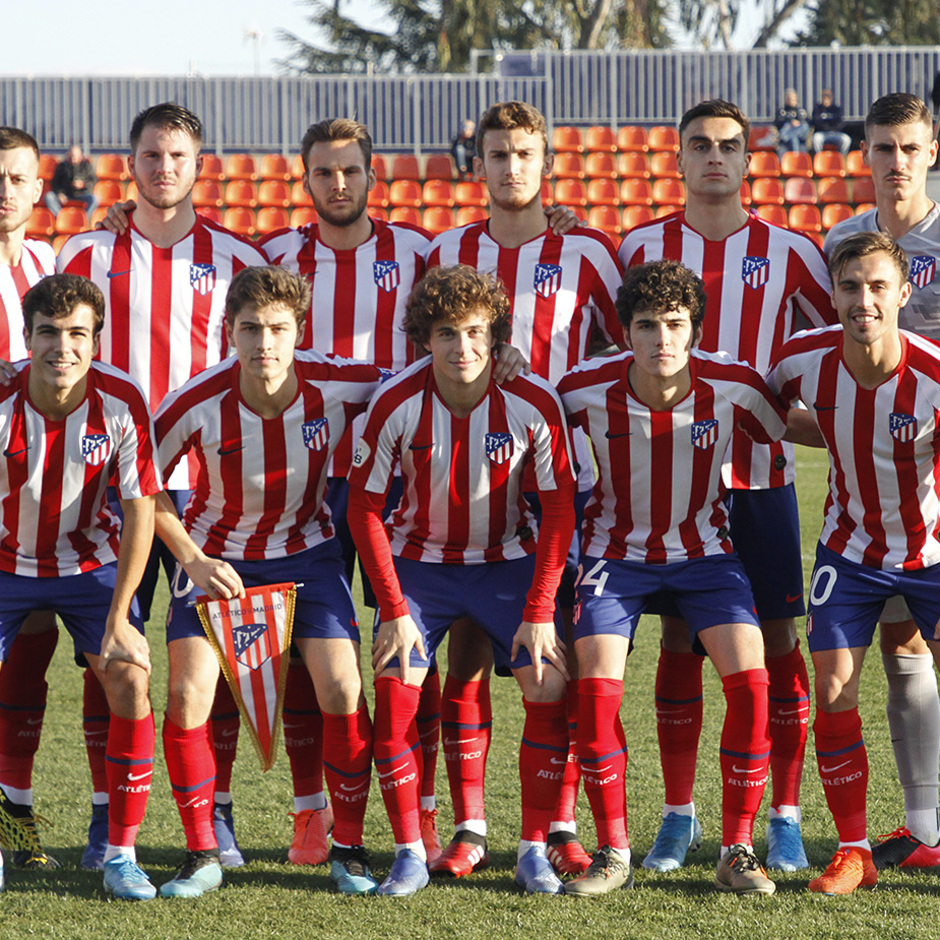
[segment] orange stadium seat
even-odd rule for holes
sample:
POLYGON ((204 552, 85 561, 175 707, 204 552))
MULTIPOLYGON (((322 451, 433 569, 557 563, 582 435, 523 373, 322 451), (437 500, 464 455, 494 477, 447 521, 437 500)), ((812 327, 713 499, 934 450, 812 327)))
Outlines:
POLYGON ((119 181, 112 179, 99 179, 94 188, 94 195, 99 201, 100 205, 106 208, 115 203, 123 200, 123 187, 119 181))
POLYGON ((369 210, 369 218, 386 222, 388 221, 388 211, 383 208, 375 208, 369 210))
POLYGON ((749 152, 762 151, 775 151, 777 140, 775 129, 772 125, 751 125, 747 145, 749 152))
POLYGON ((587 129, 585 137, 585 147, 588 152, 606 153, 613 154, 618 151, 617 133, 608 126, 594 125, 587 129))
POLYGON ((138 198, 138 191, 136 183, 133 181, 128 182, 125 194, 125 201, 132 201, 136 202, 138 198))
POLYGON ((33 208, 30 218, 27 223, 26 232, 29 237, 37 238, 41 237, 48 238, 52 237, 55 233, 55 218, 49 209, 43 206, 37 206, 33 208))
POLYGON ((620 212, 616 207, 607 205, 599 205, 591 208, 588 214, 588 225, 593 228, 598 229, 612 236, 618 236, 622 231, 620 212))
POLYGON ((861 215, 869 211, 875 207, 875 203, 869 202, 863 202, 855 205, 855 215, 861 215))
POLYGON ((285 182, 289 182, 292 178, 291 168, 286 157, 282 154, 276 153, 271 153, 262 155, 259 168, 259 175, 262 180, 267 180, 285 182))
POLYGON ((64 235, 56 235, 51 244, 56 255, 60 253, 65 244, 71 236, 62 234, 64 235))
POLYGON ((457 209, 456 220, 456 226, 459 227, 488 219, 489 215, 485 208, 478 206, 461 206, 457 209))
POLYGON ((866 164, 860 150, 851 150, 846 157, 846 170, 848 175, 854 177, 871 177, 871 172, 870 167, 866 164))
POLYGON ((292 183, 291 190, 291 202, 294 207, 301 207, 312 208, 313 204, 312 199, 309 194, 305 191, 302 180, 292 183))
POLYGON ((109 180, 123 182, 127 180, 130 176, 124 156, 120 154, 110 153, 104 153, 97 158, 95 166, 95 174, 99 180, 109 180))
POLYGON ((223 216, 221 210, 214 206, 201 206, 196 208, 197 214, 221 226, 223 222, 223 216))
POLYGON ((259 178, 254 158, 250 154, 244 153, 235 153, 230 155, 225 162, 225 171, 224 175, 227 180, 242 180, 255 181, 259 178))
POLYGON ((776 152, 770 151, 757 151, 752 154, 749 169, 749 175, 753 178, 768 178, 779 177, 781 174, 780 160, 776 152))
POLYGON ((660 205, 671 205, 680 207, 685 205, 685 188, 681 180, 667 179, 654 180, 652 188, 652 198, 654 203, 660 205))
POLYGON ((836 203, 824 205, 822 211, 822 228, 827 231, 843 220, 852 217, 854 213, 851 205, 836 203))
POLYGON ((845 161, 840 151, 824 150, 814 155, 813 160, 813 174, 817 177, 835 177, 842 178, 846 176, 846 170, 845 161))
POLYGON ((783 205, 785 201, 783 182, 778 178, 769 178, 764 177, 753 180, 751 187, 751 194, 752 202, 757 205, 783 205))
POLYGON ((793 230, 805 233, 819 233, 822 229, 822 223, 819 210, 815 205, 800 204, 791 206, 788 216, 788 225, 793 230))
POLYGON ((792 205, 802 204, 807 205, 815 205, 818 201, 814 180, 801 177, 791 177, 784 182, 784 198, 786 203, 792 205))
POLYGON ((422 216, 420 211, 416 208, 409 206, 395 206, 390 211, 389 216, 389 220, 393 222, 402 222, 422 227, 422 216))
POLYGON ((579 154, 568 152, 557 153, 554 159, 553 166, 553 174, 556 179, 576 179, 580 180, 585 178, 585 166, 583 157, 579 154))
POLYGON ((785 177, 797 177, 812 178, 813 174, 813 162, 812 158, 808 153, 804 152, 789 151, 783 154, 781 160, 781 174, 785 177))
POLYGON ((682 210, 683 206, 676 204, 662 204, 656 207, 654 215, 655 218, 662 218, 673 214, 682 210))
POLYGON ((293 228, 300 228, 310 224, 315 224, 318 219, 316 211, 312 206, 304 206, 296 208, 291 212, 290 219, 290 226, 293 228))
POLYGON ((751 189, 747 180, 743 180, 740 192, 741 202, 744 207, 749 207, 752 203, 751 189))
POLYGON ((619 176, 623 178, 629 178, 650 179, 651 173, 649 159, 645 153, 637 151, 627 151, 619 155, 617 161, 617 168, 619 176))
POLYGON ((650 151, 667 151, 678 152, 680 145, 678 132, 675 127, 666 125, 657 125, 649 129, 647 137, 648 146, 650 151))
POLYGON ((55 231, 59 234, 69 235, 79 233, 88 230, 88 220, 84 208, 66 205, 59 212, 55 219, 55 231))
POLYGON ((617 184, 614 180, 606 179, 593 179, 588 182, 587 191, 587 200, 590 205, 600 206, 620 207, 619 189, 617 184))
POLYGON ((439 207, 452 208, 456 205, 455 190, 453 184, 448 180, 437 178, 427 180, 422 189, 422 202, 427 207, 439 207))
POLYGON ((422 218, 422 227, 435 235, 448 230, 454 227, 455 217, 453 209, 442 206, 430 206, 424 210, 422 218))
POLYGON ((553 205, 555 201, 554 198, 553 187, 551 181, 543 178, 541 186, 541 199, 543 206, 549 206, 553 205))
POLYGON ((653 202, 652 192, 652 188, 648 180, 640 179, 626 179, 621 184, 620 194, 621 198, 621 203, 626 206, 634 205, 647 206, 651 206, 653 202))
POLYGON ((766 221, 785 228, 788 227, 788 220, 786 211, 782 206, 776 205, 757 205, 757 214, 766 221))
POLYGON ((412 179, 395 179, 390 186, 390 204, 395 207, 403 207, 420 208, 422 204, 422 191, 420 183, 412 179))
POLYGON ((587 154, 585 161, 585 170, 587 178, 599 178, 615 180, 618 176, 618 172, 614 155, 608 152, 592 152, 587 154))
POLYGON ((387 209, 390 203, 388 184, 383 180, 377 180, 373 189, 369 191, 367 199, 367 204, 369 208, 380 209, 387 209))
POLYGON ((488 204, 488 192, 484 183, 480 181, 462 181, 457 183, 456 188, 456 201, 458 206, 463 206, 486 207, 488 204))
POLYGON ((292 158, 290 170, 292 180, 302 180, 305 175, 305 173, 302 156, 298 153, 292 158))
POLYGON ((578 128, 571 126, 560 126, 554 129, 552 141, 552 149, 556 154, 567 153, 573 153, 580 154, 584 152, 584 145, 581 133, 578 128))
POLYGON ((257 234, 264 235, 276 230, 289 227, 290 220, 287 210, 281 207, 265 206, 258 210, 256 222, 257 234))
POLYGON ((555 203, 571 207, 587 207, 588 201, 587 188, 582 180, 572 179, 560 179, 555 183, 554 198, 555 203))
MULTIPOLYGON (((849 203, 851 199, 847 182, 844 178, 828 177, 817 181, 816 186, 819 204, 849 203)), ((825 151, 825 153, 835 153, 840 156, 837 151, 825 151)))
POLYGON ((98 206, 94 211, 89 221, 89 229, 94 230, 97 226, 99 222, 103 222, 107 215, 108 209, 103 206, 98 206))
POLYGON ((51 181, 59 161, 54 154, 44 153, 40 155, 39 178, 46 182, 51 181))
POLYGON ((682 175, 679 169, 675 152, 667 151, 665 152, 655 152, 651 154, 650 161, 651 175, 655 178, 663 178, 680 179, 682 175))
POLYGON ((394 156, 391 169, 391 175, 389 178, 394 181, 412 180, 416 181, 421 179, 420 169, 417 157, 412 154, 399 154, 394 156))
POLYGON ((287 183, 281 180, 265 179, 259 184, 257 194, 258 204, 263 207, 273 207, 287 209, 291 207, 291 195, 287 183))
POLYGON ((384 155, 373 153, 371 159, 371 167, 374 171, 377 179, 388 181, 390 178, 388 159, 384 155))
POLYGON ((241 206, 231 207, 226 209, 223 216, 223 225, 235 233, 249 237, 253 236, 256 232, 255 217, 253 210, 247 207, 241 206))
POLYGON ((875 191, 871 176, 854 178, 852 185, 852 197, 851 202, 856 203, 875 203, 875 191))
POLYGON ((631 205, 623 209, 622 216, 622 228, 625 233, 636 226, 652 220, 654 218, 654 214, 651 208, 645 205, 631 205))
POLYGON ((232 207, 253 208, 258 205, 257 192, 253 183, 246 179, 234 179, 226 184, 223 197, 225 205, 232 207))
POLYGON ((617 136, 618 150, 625 152, 639 152, 646 153, 649 149, 647 137, 647 133, 644 127, 635 125, 627 125, 620 128, 617 136))
POLYGON ((433 153, 428 156, 425 169, 425 180, 442 180, 451 181, 457 176, 456 169, 452 156, 448 153, 433 153))
POLYGON ((217 154, 204 152, 201 154, 202 160, 202 167, 199 176, 200 179, 206 179, 218 181, 223 181, 225 178, 224 168, 221 159, 217 154))

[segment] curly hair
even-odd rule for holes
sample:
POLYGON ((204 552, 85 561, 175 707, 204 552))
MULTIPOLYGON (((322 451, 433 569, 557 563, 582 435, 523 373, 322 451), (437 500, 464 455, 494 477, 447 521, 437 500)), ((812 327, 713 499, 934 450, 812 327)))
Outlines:
POLYGON ((695 273, 677 261, 669 260, 660 260, 629 268, 618 291, 615 305, 621 324, 628 330, 634 316, 641 313, 674 311, 683 308, 688 309, 694 332, 702 324, 706 305, 706 296, 703 282, 695 273))
POLYGON ((467 265, 460 265, 433 267, 415 286, 407 302, 402 328, 421 354, 429 339, 433 325, 438 322, 458 324, 473 313, 484 312, 488 315, 494 345, 507 342, 511 335, 511 318, 510 303, 503 286, 496 278, 467 265))
POLYGON ((247 307, 254 310, 276 304, 286 307, 293 315, 298 327, 304 322, 311 305, 312 289, 307 279, 281 266, 245 267, 234 276, 229 286, 225 301, 225 318, 229 326, 233 326, 237 315, 247 307))
POLYGON ((105 300, 102 292, 96 284, 87 278, 75 274, 58 273, 43 278, 27 291, 22 300, 22 310, 25 328, 28 335, 32 334, 35 316, 39 314, 51 319, 57 319, 70 316, 79 305, 88 305, 94 312, 94 334, 97 335, 103 327, 105 316, 105 300))

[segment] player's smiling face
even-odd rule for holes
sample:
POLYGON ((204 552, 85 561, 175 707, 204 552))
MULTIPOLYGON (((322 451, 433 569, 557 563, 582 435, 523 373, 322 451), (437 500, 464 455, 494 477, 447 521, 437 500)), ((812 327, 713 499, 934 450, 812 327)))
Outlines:
POLYGON ((200 170, 202 161, 195 142, 185 131, 172 128, 161 128, 148 125, 143 128, 136 152, 129 157, 129 167, 138 189, 139 197, 158 209, 171 209, 188 199, 200 170))
POLYGON ((232 324, 226 323, 226 330, 229 343, 235 349, 241 369, 252 378, 279 385, 293 367, 294 351, 303 334, 291 310, 282 304, 272 304, 259 308, 245 307, 237 313, 232 324))
POLYGON ((726 197, 737 196, 748 170, 750 157, 747 152, 743 129, 735 119, 726 117, 701 117, 692 121, 684 130, 678 160, 689 193, 694 195, 726 197))
POLYGON ((925 190, 928 170, 937 154, 937 141, 933 139, 932 130, 928 125, 916 121, 895 126, 873 125, 866 129, 866 137, 861 146, 864 158, 871 168, 873 181, 877 194, 898 201, 907 201, 925 190))
POLYGON ((499 208, 512 211, 527 208, 534 200, 540 200, 542 180, 550 173, 551 160, 546 154, 545 146, 540 136, 523 128, 517 128, 510 130, 489 130, 483 135, 482 154, 474 159, 475 169, 478 176, 484 177, 492 203, 499 208))
POLYGON ((634 314, 629 327, 624 332, 626 342, 633 352, 635 369, 647 376, 659 379, 672 378, 687 368, 692 349, 700 334, 693 329, 690 313, 686 307, 673 310, 659 311, 645 311, 634 314))
POLYGON ((485 385, 489 380, 493 343, 490 317, 487 310, 471 311, 458 322, 439 321, 432 325, 429 339, 425 346, 432 356, 434 372, 439 386, 444 390, 445 385, 458 386, 470 386, 477 382, 485 385))
POLYGON ((314 206, 321 220, 338 227, 343 227, 354 224, 366 211, 369 191, 374 188, 376 180, 374 170, 366 166, 365 159, 359 142, 355 140, 343 140, 313 143, 307 155, 308 170, 304 180, 304 187, 313 200, 314 206))
POLYGON ((27 147, 16 147, 0 151, 0 235, 16 231, 27 223, 34 205, 42 194, 42 181, 38 179, 39 163, 32 149, 27 147))
POLYGON ((859 344, 870 346, 897 334, 899 309, 907 303, 912 289, 909 281, 902 281, 900 272, 890 256, 881 250, 867 255, 849 259, 833 281, 832 302, 846 335, 859 344))
POLYGON ((98 350, 98 338, 94 332, 95 318, 94 310, 87 304, 79 303, 68 316, 53 318, 37 312, 33 319, 32 332, 26 335, 26 344, 31 353, 29 390, 34 399, 48 397, 60 400, 79 385, 83 394, 84 382, 92 361, 98 350))

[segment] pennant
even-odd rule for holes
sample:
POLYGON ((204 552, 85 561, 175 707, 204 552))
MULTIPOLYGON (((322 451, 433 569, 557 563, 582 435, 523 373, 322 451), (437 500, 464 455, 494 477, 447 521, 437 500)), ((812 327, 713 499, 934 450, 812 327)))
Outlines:
POLYGON ((204 595, 197 597, 197 611, 206 634, 212 646, 244 720, 248 726, 264 772, 274 767, 277 751, 277 733, 280 726, 296 597, 295 586, 293 582, 248 588, 244 598, 210 600, 204 595))

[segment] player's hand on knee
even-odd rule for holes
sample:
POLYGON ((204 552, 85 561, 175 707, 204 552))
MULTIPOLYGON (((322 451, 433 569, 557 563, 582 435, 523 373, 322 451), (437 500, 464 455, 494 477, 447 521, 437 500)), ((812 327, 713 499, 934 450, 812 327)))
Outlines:
POLYGON ((122 235, 129 229, 129 213, 135 209, 137 204, 134 200, 128 200, 122 203, 114 203, 108 210, 106 217, 96 224, 96 228, 105 230, 118 235, 122 235))
POLYGON ((126 662, 141 667, 148 675, 152 672, 149 647, 145 636, 126 620, 108 621, 100 650, 100 666, 102 671, 106 671, 111 662, 126 662))
POLYGON ((537 685, 542 685, 544 673, 543 658, 553 665, 567 682, 570 677, 567 669, 565 645, 558 635, 553 622, 543 622, 539 623, 523 622, 514 637, 510 657, 511 661, 515 659, 520 650, 524 648, 528 650, 531 657, 535 681, 537 685))
POLYGON ((245 589, 242 581, 236 570, 227 562, 220 559, 206 557, 192 562, 185 566, 186 573, 194 584, 206 593, 211 599, 241 597, 245 596, 245 589))
POLYGON ((408 614, 381 623, 373 642, 372 659, 374 672, 379 675, 393 658, 399 659, 401 682, 408 684, 411 650, 416 649, 422 658, 427 658, 421 634, 412 618, 408 614))

